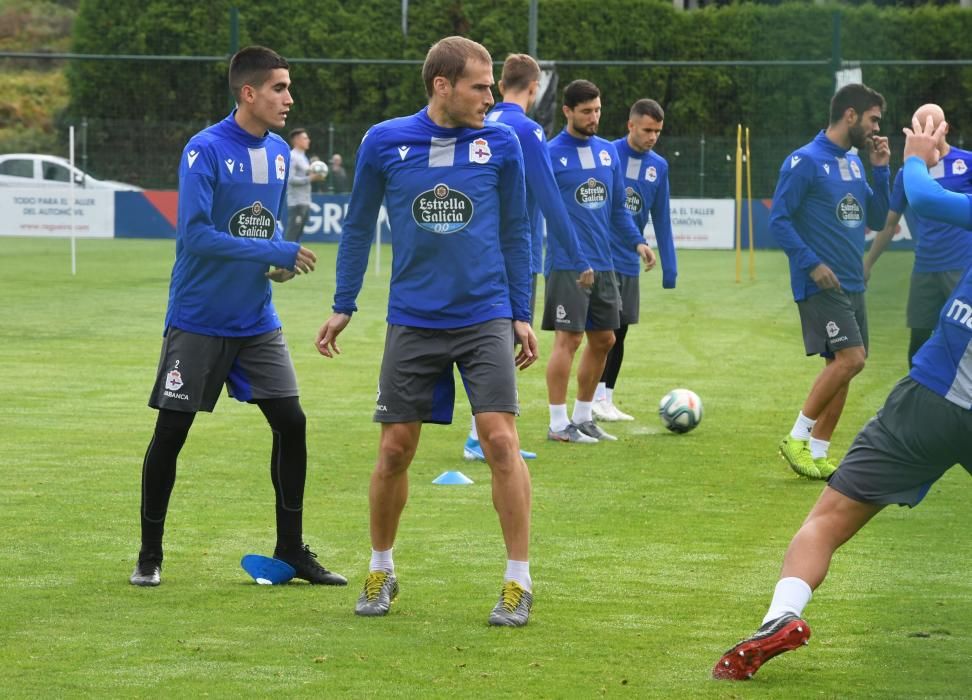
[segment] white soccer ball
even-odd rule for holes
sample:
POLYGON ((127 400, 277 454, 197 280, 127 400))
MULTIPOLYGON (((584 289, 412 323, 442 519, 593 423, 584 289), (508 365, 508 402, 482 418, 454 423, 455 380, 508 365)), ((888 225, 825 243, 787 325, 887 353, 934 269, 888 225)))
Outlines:
POLYGON ((698 395, 688 389, 678 388, 667 393, 661 400, 659 406, 659 415, 664 426, 669 430, 676 433, 686 433, 696 428, 703 418, 703 405, 698 395))
POLYGON ((322 160, 318 160, 311 163, 310 168, 311 172, 317 175, 326 176, 328 172, 328 167, 326 163, 322 160))

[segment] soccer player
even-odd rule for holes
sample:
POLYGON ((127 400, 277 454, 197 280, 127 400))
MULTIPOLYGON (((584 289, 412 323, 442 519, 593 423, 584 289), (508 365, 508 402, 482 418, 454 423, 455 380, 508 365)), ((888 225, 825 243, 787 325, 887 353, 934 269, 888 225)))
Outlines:
POLYGON ((869 343, 862 258, 864 253, 865 225, 876 231, 883 226, 889 205, 889 151, 887 138, 878 136, 884 103, 883 96, 866 86, 852 83, 838 90, 831 101, 829 126, 811 142, 787 156, 782 165, 770 215, 769 228, 789 258, 792 293, 799 308, 806 354, 825 357, 825 366, 815 380, 792 429, 778 448, 794 472, 811 479, 827 479, 837 467, 827 456, 830 441, 846 401, 851 380, 864 368, 869 343), (860 157, 848 150, 854 147, 867 155, 873 168, 874 190, 869 186, 860 157))
MULTIPOLYGON (((939 311, 956 286, 966 268, 972 263, 972 232, 968 228, 922 217, 911 211, 908 216, 909 226, 915 239, 915 255, 907 306, 907 322, 910 332, 908 363, 912 365, 914 354, 930 336, 937 322, 939 311)), ((948 127, 943 110, 937 104, 925 104, 915 112, 914 118, 923 124, 930 115, 935 125, 946 123, 938 148, 942 157, 931 173, 947 190, 972 194, 972 152, 956 148, 947 143, 948 127)), ((893 185, 889 212, 884 229, 877 234, 864 261, 865 280, 869 279, 874 264, 890 242, 908 205, 903 183, 903 170, 899 170, 893 185)))
POLYGON ((317 333, 318 352, 329 358, 339 351, 335 340, 351 319, 366 268, 376 218, 384 197, 395 234, 385 342, 374 419, 382 425, 379 449, 369 491, 372 554, 368 575, 354 612, 362 616, 386 615, 399 590, 393 560, 393 546, 408 490, 408 468, 417 449, 422 422, 451 422, 453 365, 459 365, 476 420, 481 444, 492 473, 493 504, 499 516, 508 558, 500 598, 489 617, 490 625, 521 626, 528 622, 533 599, 528 556, 531 492, 529 472, 519 452, 515 369, 529 367, 537 358, 537 341, 530 325, 530 236, 522 155, 515 133, 505 125, 484 122, 492 102, 492 58, 482 45, 459 36, 439 40, 427 53, 422 74, 430 103, 417 114, 380 123, 369 130, 359 149, 354 183, 338 254, 334 312, 317 333), (514 337, 521 347, 514 358, 514 337))
MULTIPOLYGON (((935 333, 916 353, 910 374, 896 384, 883 406, 858 434, 848 452, 787 549, 780 578, 760 630, 727 651, 712 669, 715 678, 741 680, 749 678, 769 659, 807 643, 811 632, 801 615, 813 592, 825 580, 833 554, 887 504, 917 506, 935 481, 958 462, 972 475, 972 267, 968 270, 942 309, 935 333)), ((921 216, 966 228, 972 227, 972 195, 947 191, 927 170, 939 162, 940 137, 945 135, 945 122, 936 126, 930 117, 923 125, 913 120, 914 132, 907 129, 903 182, 910 206, 921 216)))
MULTIPOLYGON (((677 266, 670 217, 668 162, 653 150, 663 130, 664 111, 655 100, 641 98, 632 105, 627 123, 628 135, 613 142, 620 158, 625 180, 625 205, 634 219, 638 231, 643 233, 650 216, 658 245, 663 271, 662 287, 666 289, 674 289, 677 275, 677 266)), ((592 412, 597 421, 631 421, 634 417, 618 409, 612 400, 624 355, 624 344, 629 325, 638 324, 640 307, 640 267, 638 254, 628 246, 623 238, 611 237, 612 257, 621 297, 620 327, 615 332, 615 343, 608 354, 604 371, 597 386, 592 412)))
POLYGON ((621 246, 639 254, 648 270, 655 265, 654 253, 646 243, 625 206, 624 179, 617 151, 611 142, 596 136, 601 110, 600 90, 587 80, 575 80, 565 87, 563 110, 567 122, 565 129, 550 142, 550 154, 560 193, 594 273, 593 285, 588 290, 578 286, 574 261, 555 238, 548 240, 548 252, 545 262, 545 304, 542 329, 555 331, 554 343, 546 374, 550 415, 549 440, 576 443, 595 443, 602 440, 617 440, 594 422, 592 411, 595 390, 620 324, 621 301, 612 259, 612 238, 618 236, 621 246), (572 416, 568 418, 566 405, 567 391, 574 356, 586 333, 587 341, 577 372, 577 395, 572 416))
POLYGON ((270 281, 283 282, 314 269, 316 257, 311 250, 284 240, 279 222, 285 208, 289 150, 282 139, 268 131, 284 127, 292 101, 288 62, 270 49, 253 45, 232 56, 228 81, 238 105, 228 117, 192 137, 183 151, 179 169, 179 198, 176 257, 172 273, 161 356, 149 405, 158 410, 155 431, 143 461, 141 501, 141 547, 131 584, 156 587, 161 581, 163 531, 169 500, 174 485, 177 459, 198 410, 212 412, 224 383, 233 399, 258 405, 272 432, 270 474, 276 497, 277 542, 274 556, 294 567, 297 577, 315 584, 346 585, 347 579, 322 567, 302 539, 302 508, 306 469, 305 416, 300 406, 295 372, 271 298, 270 281))
POLYGON ((310 137, 306 130, 301 128, 296 128, 290 132, 289 137, 291 148, 287 190, 288 220, 285 237, 289 241, 299 241, 302 235, 311 203, 312 183, 321 179, 321 176, 312 172, 310 163, 306 154, 311 142, 310 137))
MULTIPOLYGON (((504 62, 499 88, 504 101, 495 105, 487 117, 487 121, 497 121, 508 124, 515 130, 523 153, 527 192, 527 209, 531 227, 531 259, 532 289, 530 305, 532 319, 535 307, 537 277, 542 271, 543 257, 544 219, 548 236, 557 239, 558 243, 574 262, 574 269, 578 274, 577 284, 583 288, 589 288, 593 282, 593 271, 582 253, 575 230, 563 206, 551 166, 545 133, 541 126, 525 115, 534 105, 539 87, 540 67, 531 56, 524 54, 511 54, 504 62)), ((471 430, 464 446, 464 459, 485 461, 473 416, 471 430)), ((535 453, 521 450, 521 454, 527 459, 536 458, 535 453)))

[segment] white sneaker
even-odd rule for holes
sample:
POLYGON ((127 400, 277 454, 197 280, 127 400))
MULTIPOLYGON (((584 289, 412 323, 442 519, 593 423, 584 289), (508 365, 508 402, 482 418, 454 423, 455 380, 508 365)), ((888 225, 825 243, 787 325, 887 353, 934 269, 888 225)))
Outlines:
POLYGON ((612 404, 610 406, 616 421, 633 421, 636 419, 634 417, 621 411, 616 405, 612 404))
POLYGON ((597 420, 605 422, 614 422, 620 420, 617 416, 617 409, 605 399, 598 399, 593 402, 592 407, 592 411, 593 415, 597 420))

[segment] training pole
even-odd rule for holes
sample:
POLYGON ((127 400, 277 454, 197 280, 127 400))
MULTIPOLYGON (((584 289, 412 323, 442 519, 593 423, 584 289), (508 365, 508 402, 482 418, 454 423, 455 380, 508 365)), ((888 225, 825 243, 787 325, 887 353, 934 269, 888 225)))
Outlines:
POLYGON ((735 196, 735 228, 736 274, 735 278, 737 283, 741 282, 742 261, 741 246, 741 224, 742 202, 742 124, 737 124, 737 138, 735 172, 736 181, 735 196))
POLYGON ((749 277, 751 281, 755 280, 754 227, 753 220, 752 197, 751 172, 750 143, 750 131, 748 127, 745 130, 745 154, 747 186, 748 226, 749 260, 749 277))
POLYGON ((75 134, 74 125, 69 126, 69 152, 70 162, 69 189, 69 211, 71 235, 70 238, 71 260, 71 272, 72 276, 76 276, 76 249, 75 226, 75 198, 74 194, 75 180, 75 134))

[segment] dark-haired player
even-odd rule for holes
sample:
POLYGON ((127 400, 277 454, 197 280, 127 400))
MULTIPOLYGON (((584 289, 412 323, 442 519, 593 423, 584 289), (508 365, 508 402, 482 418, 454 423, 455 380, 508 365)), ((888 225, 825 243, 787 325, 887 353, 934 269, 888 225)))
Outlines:
POLYGON ((156 428, 143 462, 141 504, 141 547, 131 584, 156 587, 161 581, 163 527, 176 474, 176 461, 198 410, 212 412, 225 383, 232 398, 257 405, 267 419, 272 435, 270 474, 276 497, 277 542, 274 556, 294 566, 298 577, 316 584, 345 585, 346 579, 322 567, 302 539, 302 507, 306 468, 305 417, 299 402, 296 376, 271 298, 270 281, 283 282, 314 269, 315 253, 283 238, 279 221, 285 210, 289 150, 283 140, 267 130, 283 128, 292 103, 288 63, 273 50, 253 45, 232 56, 228 82, 238 105, 227 118, 190 138, 180 160, 176 258, 172 272, 162 351, 149 406, 158 409, 156 428))

